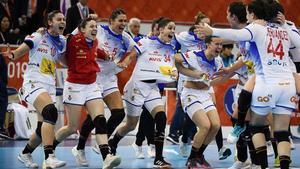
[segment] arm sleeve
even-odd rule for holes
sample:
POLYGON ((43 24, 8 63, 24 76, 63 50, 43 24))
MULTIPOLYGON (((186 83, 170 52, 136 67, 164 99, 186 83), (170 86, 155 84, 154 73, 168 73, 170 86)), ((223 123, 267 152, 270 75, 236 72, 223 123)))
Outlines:
POLYGON ((296 48, 300 48, 300 34, 298 30, 294 24, 291 24, 291 22, 287 22, 283 25, 283 29, 284 27, 288 33, 291 40, 292 45, 296 47, 296 48))
POLYGON ((147 38, 144 38, 140 40, 136 43, 138 44, 134 46, 134 47, 139 55, 141 54, 146 50, 147 46, 147 38))
POLYGON ((213 32, 212 36, 218 36, 224 39, 227 39, 235 41, 249 41, 253 40, 254 36, 255 28, 256 26, 252 24, 242 29, 237 30, 235 29, 226 29, 212 28, 213 32))
POLYGON ((36 47, 42 38, 42 35, 40 33, 36 33, 36 32, 32 34, 25 37, 24 43, 26 43, 29 47, 31 49, 36 47))

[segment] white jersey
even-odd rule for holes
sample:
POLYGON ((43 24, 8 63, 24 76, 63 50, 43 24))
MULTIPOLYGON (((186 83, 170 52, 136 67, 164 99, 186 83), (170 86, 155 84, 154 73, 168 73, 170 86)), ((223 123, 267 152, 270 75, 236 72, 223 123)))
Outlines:
POLYGON ((33 34, 26 37, 24 41, 28 41, 28 42, 33 44, 32 48, 29 53, 29 59, 28 66, 24 74, 24 83, 26 83, 30 81, 35 81, 42 82, 46 84, 55 85, 55 80, 56 62, 60 57, 62 53, 64 53, 66 49, 66 40, 64 36, 60 35, 58 37, 54 37, 52 36, 47 32, 46 34, 42 35, 38 33, 33 33, 33 34))
MULTIPOLYGON (((186 63, 188 64, 189 68, 199 71, 201 71, 206 72, 209 76, 210 78, 214 76, 214 73, 223 67, 223 64, 221 59, 215 58, 211 60, 208 60, 205 54, 205 50, 201 50, 203 51, 190 51, 184 54, 182 54, 182 56, 186 63)), ((203 79, 190 77, 186 76, 186 80, 189 81, 203 81, 203 79)))
POLYGON ((107 26, 102 25, 98 25, 97 30, 98 28, 97 36, 98 42, 98 46, 100 49, 104 49, 107 53, 114 57, 114 60, 112 61, 97 60, 98 63, 101 69, 101 73, 106 74, 113 72, 116 74, 123 70, 116 66, 116 62, 117 63, 124 57, 126 53, 130 52, 132 49, 136 44, 132 38, 125 31, 121 34, 116 34, 107 26))
POLYGON ((157 37, 151 37, 149 38, 144 38, 138 41, 138 46, 136 47, 135 48, 139 54, 138 59, 137 57, 137 62, 132 75, 132 79, 137 80, 143 81, 144 80, 157 80, 158 83, 166 83, 175 81, 169 76, 175 67, 174 66, 175 61, 174 60, 174 56, 176 52, 173 45, 164 43, 157 37))
MULTIPOLYGON (((185 53, 189 51, 201 50, 205 50, 206 46, 204 41, 198 38, 196 34, 193 32, 189 31, 185 31, 183 32, 178 33, 180 34, 175 35, 175 37, 177 41, 180 45, 180 52, 184 54, 185 53)), ((178 81, 177 86, 177 92, 180 93, 181 93, 183 88, 183 84, 186 78, 186 76, 182 74, 179 73, 178 81)), ((187 66, 185 63, 183 64, 186 66, 187 66)))
POLYGON ((291 45, 291 39, 289 35, 288 31, 276 24, 268 23, 267 26, 257 25, 259 24, 252 23, 247 26, 243 29, 239 30, 227 29, 219 29, 213 28, 213 35, 218 36, 222 38, 229 39, 237 41, 249 41, 249 54, 254 62, 255 68, 255 72, 256 76, 262 78, 265 83, 276 83, 284 81, 293 81, 293 77, 292 72, 290 68, 290 63, 288 53, 289 49, 291 45))
MULTIPOLYGON (((293 62, 300 62, 300 48, 296 48, 294 44, 292 42, 292 45, 290 49, 291 58, 293 62)), ((284 27, 285 28, 290 30, 291 31, 296 33, 297 31, 298 33, 298 30, 293 22, 289 21, 286 21, 286 23, 284 27)))

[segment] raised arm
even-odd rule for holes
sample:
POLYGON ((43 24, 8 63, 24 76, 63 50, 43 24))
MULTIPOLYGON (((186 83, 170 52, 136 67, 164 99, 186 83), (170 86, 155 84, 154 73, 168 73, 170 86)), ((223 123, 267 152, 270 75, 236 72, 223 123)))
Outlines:
POLYGON ((7 51, 5 52, 3 52, 3 56, 9 58, 11 60, 15 60, 25 55, 30 49, 30 48, 26 43, 22 43, 17 49, 13 50, 11 50, 9 44, 7 47, 7 51))

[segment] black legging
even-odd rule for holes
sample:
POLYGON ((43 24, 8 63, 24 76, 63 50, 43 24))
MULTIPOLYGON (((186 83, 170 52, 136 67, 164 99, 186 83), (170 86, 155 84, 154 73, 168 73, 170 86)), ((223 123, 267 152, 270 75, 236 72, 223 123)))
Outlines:
POLYGON ((140 117, 140 120, 137 134, 136 135, 136 145, 141 146, 146 137, 148 146, 149 145, 152 144, 154 144, 154 126, 155 128, 154 120, 152 116, 147 109, 143 106, 143 110, 140 117))

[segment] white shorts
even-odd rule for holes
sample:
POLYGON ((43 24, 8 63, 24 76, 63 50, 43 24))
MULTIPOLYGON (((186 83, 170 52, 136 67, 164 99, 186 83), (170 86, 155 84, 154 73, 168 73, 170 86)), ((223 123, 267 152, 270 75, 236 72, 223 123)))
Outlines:
POLYGON ((124 88, 124 96, 123 98, 125 101, 128 116, 140 116, 140 115, 142 111, 142 106, 144 105, 149 112, 151 113, 154 108, 158 106, 163 106, 165 105, 164 101, 163 101, 158 87, 156 83, 145 83, 145 82, 129 80, 126 84, 124 88))
POLYGON ((201 110, 205 112, 205 113, 211 110, 216 110, 216 108, 212 100, 212 98, 209 90, 200 90, 188 88, 184 88, 181 95, 181 100, 184 110, 189 116, 192 120, 192 118, 195 112, 201 110))
POLYGON ((241 92, 244 87, 243 85, 237 84, 235 90, 234 89, 234 94, 233 98, 234 100, 234 104, 237 105, 239 96, 241 92))
POLYGON ((118 80, 116 75, 112 74, 107 75, 103 74, 101 74, 101 72, 97 74, 97 84, 102 86, 102 88, 103 94, 102 92, 103 97, 105 97, 110 94, 117 91, 119 92, 118 84, 118 80))
POLYGON ((28 81, 30 82, 25 82, 20 90, 20 92, 22 100, 23 100, 33 105, 33 104, 38 96, 42 93, 47 92, 50 96, 54 104, 56 101, 56 86, 54 85, 50 85, 42 82, 32 81, 28 81))
POLYGON ((252 97, 251 110, 256 114, 264 116, 271 112, 274 114, 285 114, 290 115, 292 112, 296 107, 296 92, 295 81, 281 83, 273 84, 269 84, 263 83, 260 79, 256 78, 255 86, 253 92, 252 97))
POLYGON ((91 100, 100 99, 102 99, 102 92, 101 90, 96 83, 90 84, 79 84, 68 82, 66 81, 64 85, 63 98, 63 103, 67 104, 80 105, 85 105, 85 103, 91 100))

